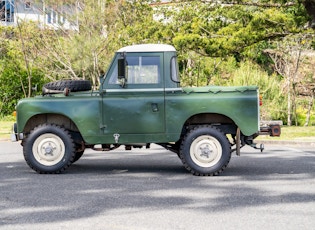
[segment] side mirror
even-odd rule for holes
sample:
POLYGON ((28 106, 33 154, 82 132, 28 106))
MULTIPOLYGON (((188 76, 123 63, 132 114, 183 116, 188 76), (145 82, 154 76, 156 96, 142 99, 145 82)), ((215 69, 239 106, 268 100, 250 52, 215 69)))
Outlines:
POLYGON ((121 87, 125 87, 126 81, 127 81, 126 78, 126 62, 125 55, 122 55, 122 57, 118 59, 118 79, 121 85, 121 87))

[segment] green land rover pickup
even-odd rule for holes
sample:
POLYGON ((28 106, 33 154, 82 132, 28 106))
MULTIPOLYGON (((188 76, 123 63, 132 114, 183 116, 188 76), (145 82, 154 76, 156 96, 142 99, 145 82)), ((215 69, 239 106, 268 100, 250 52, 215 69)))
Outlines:
POLYGON ((144 44, 124 47, 117 51, 108 70, 100 80, 101 84, 98 90, 93 90, 89 81, 83 80, 63 80, 43 85, 43 95, 20 100, 16 106, 17 120, 13 127, 12 141, 22 140, 24 159, 32 169, 39 173, 59 173, 63 171, 82 156, 86 148, 90 148, 100 151, 109 151, 124 145, 126 150, 144 147, 149 148, 152 143, 162 146, 178 155, 186 169, 194 175, 208 176, 220 174, 227 166, 234 151, 239 155, 241 146, 248 145, 262 150, 263 146, 257 147, 253 141, 258 135, 263 134, 274 136, 280 136, 280 125, 275 124, 260 127, 260 100, 257 86, 246 86, 224 87, 217 86, 195 87, 181 87, 179 78, 176 51, 173 46, 160 44, 144 44))

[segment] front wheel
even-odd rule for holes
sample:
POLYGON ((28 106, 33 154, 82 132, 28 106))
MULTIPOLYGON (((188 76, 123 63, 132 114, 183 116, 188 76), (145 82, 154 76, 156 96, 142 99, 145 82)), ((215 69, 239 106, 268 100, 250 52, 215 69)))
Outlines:
POLYGON ((71 136, 67 130, 56 125, 49 124, 45 124, 37 127, 31 131, 31 132, 27 137, 23 146, 23 151, 24 157, 28 165, 34 170, 39 173, 59 173, 63 171, 70 166, 73 161, 75 154, 75 147, 71 136))
POLYGON ((210 176, 217 175, 223 171, 227 166, 230 160, 231 156, 231 149, 230 144, 226 136, 221 131, 216 128, 212 126, 204 125, 199 125, 201 126, 196 126, 187 133, 184 137, 180 147, 180 151, 179 155, 186 169, 195 175, 202 176, 210 176))

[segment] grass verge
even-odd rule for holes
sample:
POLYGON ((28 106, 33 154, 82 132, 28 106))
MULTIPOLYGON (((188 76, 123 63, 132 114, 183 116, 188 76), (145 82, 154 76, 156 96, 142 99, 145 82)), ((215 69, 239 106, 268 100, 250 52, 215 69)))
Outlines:
POLYGON ((281 129, 281 135, 280 137, 260 136, 256 139, 259 140, 272 140, 279 141, 283 140, 296 141, 307 141, 314 142, 315 144, 315 126, 302 127, 292 126, 290 127, 286 126, 282 126, 281 129))
POLYGON ((8 140, 10 139, 10 135, 12 131, 12 128, 14 121, 0 121, 0 140, 8 140))

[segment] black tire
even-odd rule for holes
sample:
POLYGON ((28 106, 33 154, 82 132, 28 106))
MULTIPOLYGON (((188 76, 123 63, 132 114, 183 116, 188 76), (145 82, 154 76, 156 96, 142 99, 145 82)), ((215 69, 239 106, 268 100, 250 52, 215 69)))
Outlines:
POLYGON ((196 126, 187 133, 184 137, 180 147, 180 151, 179 156, 182 161, 185 168, 194 175, 201 176, 212 176, 220 174, 227 166, 230 160, 231 156, 231 148, 230 143, 225 135, 221 131, 214 127, 207 125, 199 125, 201 126, 196 126))
POLYGON ((82 151, 76 152, 74 158, 72 162, 72 164, 79 160, 82 156, 84 152, 84 150, 82 151))
POLYGON ((34 170, 39 173, 52 174, 60 173, 70 166, 75 156, 75 146, 71 137, 71 136, 67 130, 56 125, 50 124, 45 124, 34 128, 24 141, 23 150, 24 157, 28 165, 34 170))
POLYGON ((91 82, 86 80, 59 80, 61 81, 51 82, 46 84, 42 87, 51 90, 57 90, 62 91, 66 88, 67 88, 72 92, 84 91, 88 91, 91 90, 91 82))

